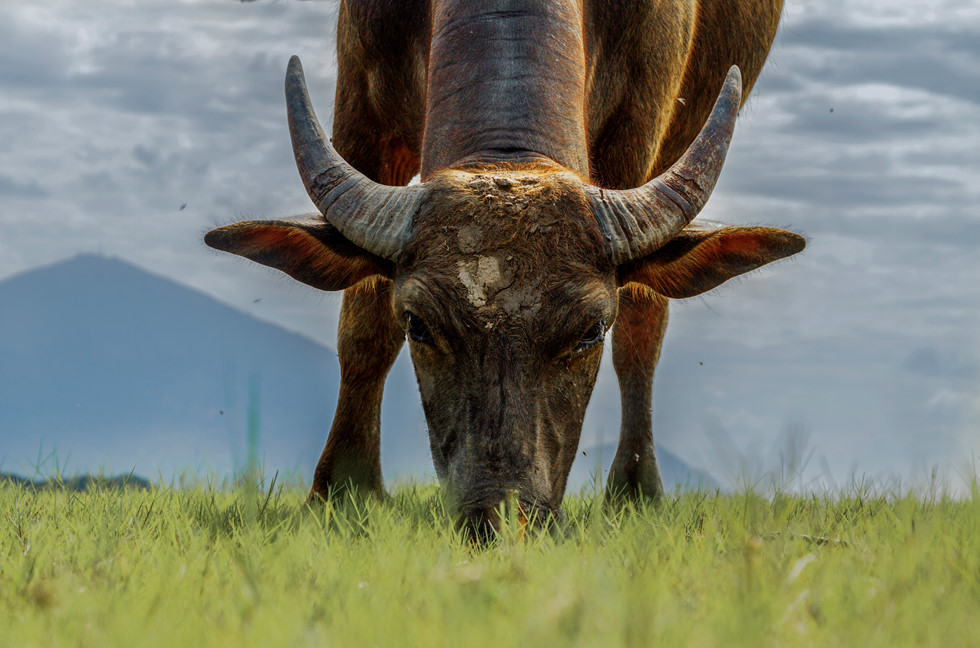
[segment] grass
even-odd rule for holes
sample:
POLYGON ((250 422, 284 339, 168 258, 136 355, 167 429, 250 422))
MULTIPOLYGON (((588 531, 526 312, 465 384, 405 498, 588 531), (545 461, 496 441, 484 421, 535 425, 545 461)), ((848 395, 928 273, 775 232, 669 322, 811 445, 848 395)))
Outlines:
POLYGON ((299 488, 186 489, 43 491, 8 484, 0 487, 0 641, 3 646, 586 646, 975 646, 980 636, 980 491, 960 500, 928 495, 876 493, 866 487, 833 496, 690 493, 670 497, 661 506, 611 509, 595 496, 567 498, 568 522, 563 532, 530 534, 521 542, 510 527, 492 548, 471 547, 455 532, 437 487, 402 486, 386 502, 348 502, 309 509, 299 488))

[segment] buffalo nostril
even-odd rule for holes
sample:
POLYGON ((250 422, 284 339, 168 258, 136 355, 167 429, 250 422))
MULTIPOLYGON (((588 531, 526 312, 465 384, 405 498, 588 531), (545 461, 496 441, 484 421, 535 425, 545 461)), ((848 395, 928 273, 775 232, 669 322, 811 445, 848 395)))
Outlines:
POLYGON ((495 503, 486 502, 476 507, 464 509, 459 521, 461 527, 469 540, 479 544, 489 544, 502 537, 507 540, 523 541, 528 523, 528 516, 519 500, 517 491, 508 491, 503 498, 495 503))
POLYGON ((464 514, 460 519, 460 525, 468 541, 480 545, 489 545, 497 540, 500 526, 500 517, 496 508, 486 508, 464 514))

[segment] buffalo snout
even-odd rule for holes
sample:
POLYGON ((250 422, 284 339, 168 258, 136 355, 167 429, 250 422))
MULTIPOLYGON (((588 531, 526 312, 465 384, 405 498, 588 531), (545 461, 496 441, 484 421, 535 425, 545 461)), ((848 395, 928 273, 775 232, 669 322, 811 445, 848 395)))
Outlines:
POLYGON ((463 532, 465 537, 469 542, 481 545, 491 544, 498 538, 501 527, 501 518, 499 507, 487 506, 462 512, 458 520, 458 525, 463 532))
POLYGON ((519 498, 516 491, 511 491, 498 497, 486 498, 477 503, 461 506, 457 524, 469 542, 482 545, 490 544, 502 537, 510 537, 522 541, 526 532, 546 527, 548 521, 560 516, 560 511, 553 511, 550 507, 533 502, 523 501, 519 498))

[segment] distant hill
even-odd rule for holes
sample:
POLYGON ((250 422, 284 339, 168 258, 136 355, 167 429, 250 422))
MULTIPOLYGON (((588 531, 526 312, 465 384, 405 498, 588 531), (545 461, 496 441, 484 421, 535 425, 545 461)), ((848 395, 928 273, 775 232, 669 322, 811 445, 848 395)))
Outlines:
POLYGON ((63 479, 55 478, 35 480, 22 477, 9 473, 0 473, 0 486, 6 482, 39 490, 62 489, 78 492, 84 492, 97 489, 116 489, 129 488, 141 490, 148 490, 151 485, 149 481, 135 475, 120 475, 109 477, 98 475, 85 474, 63 479))
MULTIPOLYGON (((335 352, 313 341, 229 307, 204 294, 142 270, 119 259, 87 255, 12 277, 0 284, 0 470, 33 474, 34 464, 41 463, 42 471, 128 473, 156 476, 159 470, 167 481, 184 470, 228 475, 245 464, 249 402, 254 401, 260 443, 258 455, 269 471, 310 473, 321 450, 332 418, 339 381, 339 368, 335 352)), ((425 460, 429 450, 423 445, 414 458, 425 460)), ((397 451, 401 435, 393 433, 391 441, 397 451)), ((395 395, 390 406, 403 405, 395 395)))
MULTIPOLYGON (((258 457, 267 474, 296 475, 309 479, 323 446, 336 402, 340 371, 334 350, 225 305, 204 294, 115 258, 84 254, 61 263, 33 270, 0 282, 0 470, 22 474, 134 473, 170 480, 184 472, 229 477, 246 464, 250 404, 258 435, 258 457)), ((431 477, 433 473, 421 407, 408 355, 403 354, 389 376, 382 415, 382 460, 386 477, 431 477)), ((575 467, 584 484, 593 465, 578 461, 575 467)), ((670 453, 660 450, 665 477, 672 475, 670 453)))
MULTIPOLYGON (((671 452, 658 444, 656 448, 657 459, 666 491, 670 493, 679 487, 683 489, 717 489, 722 487, 709 473, 693 467, 671 452)), ((579 488, 583 485, 589 486, 595 483, 595 477, 601 475, 600 486, 604 487, 617 446, 614 442, 580 449, 569 478, 570 489, 579 488)))

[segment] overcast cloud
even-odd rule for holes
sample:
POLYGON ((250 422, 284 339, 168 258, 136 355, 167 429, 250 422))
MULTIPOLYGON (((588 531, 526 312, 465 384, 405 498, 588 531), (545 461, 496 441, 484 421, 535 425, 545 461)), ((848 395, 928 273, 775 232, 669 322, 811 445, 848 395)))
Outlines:
MULTIPOLYGON (((655 393, 655 438, 686 459, 729 477, 737 471, 736 452, 747 466, 772 468, 788 437, 805 438, 814 455, 805 477, 845 480, 851 472, 910 477, 938 464, 963 471, 980 449, 980 183, 980 9, 974 2, 870 0, 863 2, 789 0, 769 62, 740 120, 726 170, 704 217, 738 224, 773 224, 807 235, 808 251, 703 297, 675 304, 655 393)), ((334 2, 201 0, 44 0, 0 6, 0 278, 88 251, 116 255, 206 292, 241 309, 334 346, 339 296, 317 293, 272 271, 208 251, 200 240, 205 229, 240 218, 287 216, 311 210, 291 158, 281 90, 285 62, 292 53, 302 56, 322 122, 330 124, 334 79, 334 2)), ((612 441, 618 433, 618 394, 608 365, 598 383, 583 442, 612 441)))

